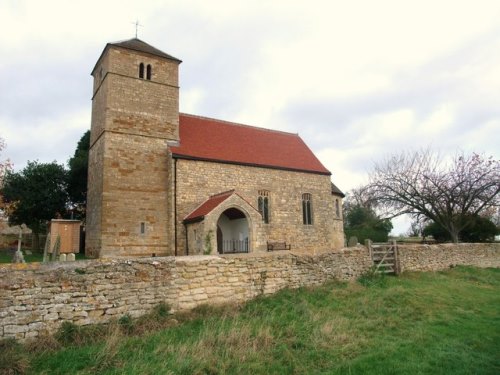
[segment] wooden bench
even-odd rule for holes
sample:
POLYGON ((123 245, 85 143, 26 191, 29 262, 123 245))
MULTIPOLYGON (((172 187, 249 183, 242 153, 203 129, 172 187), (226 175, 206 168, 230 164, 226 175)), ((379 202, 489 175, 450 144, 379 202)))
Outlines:
POLYGON ((269 242, 268 240, 267 245, 267 251, 282 250, 290 250, 291 248, 291 244, 287 244, 286 242, 269 242))

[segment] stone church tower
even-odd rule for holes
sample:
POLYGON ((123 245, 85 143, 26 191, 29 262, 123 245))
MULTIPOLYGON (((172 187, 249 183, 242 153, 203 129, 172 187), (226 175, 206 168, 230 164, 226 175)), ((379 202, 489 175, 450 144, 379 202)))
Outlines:
POLYGON ((94 257, 114 257, 124 255, 165 255, 172 248, 169 228, 172 219, 169 215, 171 208, 168 144, 176 144, 179 140, 179 101, 178 68, 181 61, 136 38, 106 45, 92 72, 93 79, 92 114, 88 185, 86 255, 94 257))

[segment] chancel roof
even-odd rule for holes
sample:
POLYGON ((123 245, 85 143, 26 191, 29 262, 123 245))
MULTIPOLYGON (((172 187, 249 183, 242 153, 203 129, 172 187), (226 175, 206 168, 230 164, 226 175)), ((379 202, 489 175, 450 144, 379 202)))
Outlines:
POLYGON ((296 171, 329 175, 331 174, 322 164, 300 137, 296 134, 233 123, 209 118, 184 114, 179 114, 179 130, 180 142, 178 146, 170 147, 174 158, 182 158, 270 168, 296 171))

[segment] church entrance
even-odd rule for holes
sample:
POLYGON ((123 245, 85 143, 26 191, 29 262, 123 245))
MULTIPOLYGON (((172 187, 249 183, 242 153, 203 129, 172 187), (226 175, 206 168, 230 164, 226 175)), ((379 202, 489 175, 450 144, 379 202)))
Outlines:
POLYGON ((236 208, 229 208, 222 213, 217 222, 217 249, 219 254, 236 253, 248 253, 250 245, 249 240, 249 230, 248 221, 244 213, 240 210, 236 208))

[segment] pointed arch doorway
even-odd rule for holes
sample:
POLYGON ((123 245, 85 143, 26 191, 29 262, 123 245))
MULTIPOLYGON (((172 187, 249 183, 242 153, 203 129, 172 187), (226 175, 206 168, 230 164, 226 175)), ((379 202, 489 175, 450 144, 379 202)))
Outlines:
POLYGON ((217 222, 217 250, 219 254, 236 253, 248 253, 250 248, 249 237, 249 224, 246 215, 240 209, 233 207, 225 210, 220 216, 217 222))

